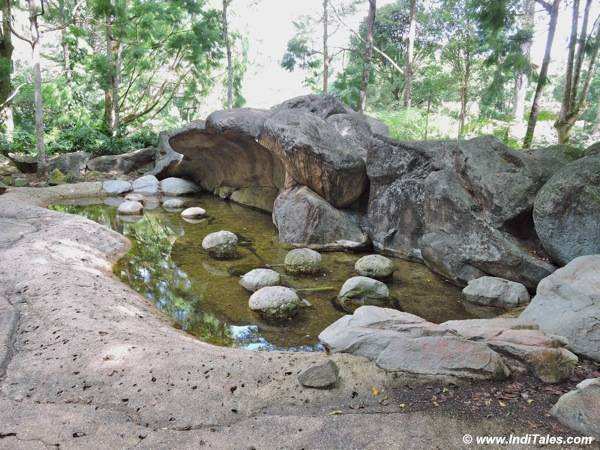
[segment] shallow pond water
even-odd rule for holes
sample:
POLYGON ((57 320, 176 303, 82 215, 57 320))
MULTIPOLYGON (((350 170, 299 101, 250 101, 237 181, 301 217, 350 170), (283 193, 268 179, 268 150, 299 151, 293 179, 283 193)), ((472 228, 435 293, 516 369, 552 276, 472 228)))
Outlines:
MULTIPOLYGON (((334 299, 344 281, 354 275, 354 262, 364 254, 339 252, 323 253, 324 272, 318 276, 304 277, 286 275, 282 264, 289 249, 279 243, 277 233, 269 214, 218 199, 208 194, 186 200, 189 206, 202 206, 210 216, 196 223, 189 223, 181 218, 179 212, 168 212, 154 204, 154 210, 147 207, 142 219, 120 218, 116 213, 117 198, 79 200, 70 204, 52 205, 51 209, 85 216, 125 235, 132 241, 132 248, 114 267, 115 274, 173 318, 176 326, 210 343, 256 349, 316 350, 320 348, 317 337, 324 328, 345 314, 336 306, 334 299), (268 266, 282 274, 283 284, 298 289, 301 296, 312 304, 293 319, 282 323, 267 323, 248 308, 249 293, 239 285, 239 277, 251 269, 268 266), (240 237, 240 256, 233 260, 214 260, 201 247, 202 240, 208 233, 227 229, 240 237)), ((466 309, 459 290, 419 264, 396 259, 396 271, 392 280, 387 283, 394 298, 392 306, 434 322, 490 315, 489 311, 466 309)))

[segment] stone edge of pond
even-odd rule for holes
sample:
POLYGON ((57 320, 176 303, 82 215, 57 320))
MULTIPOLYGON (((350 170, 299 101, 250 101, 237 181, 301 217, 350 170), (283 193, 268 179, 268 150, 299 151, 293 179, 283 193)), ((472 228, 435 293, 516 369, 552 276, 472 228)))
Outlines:
POLYGON ((398 405, 381 403, 381 397, 373 395, 373 387, 384 393, 394 379, 362 358, 342 354, 259 352, 208 345, 173 328, 157 309, 112 274, 112 264, 129 249, 129 241, 121 235, 83 217, 47 210, 45 206, 59 201, 101 195, 101 183, 91 182, 44 188, 10 188, 0 199, 0 444, 13 448, 34 448, 55 445, 95 449, 100 441, 105 447, 188 447, 201 441, 220 448, 237 448, 251 444, 258 448, 280 447, 282 436, 294 437, 294 442, 303 447, 340 447, 360 448, 369 445, 391 448, 411 442, 453 446, 465 431, 482 434, 502 434, 502 421, 464 420, 423 412, 404 413, 398 405), (309 366, 331 359, 339 365, 341 382, 332 390, 303 389, 296 376, 309 366))

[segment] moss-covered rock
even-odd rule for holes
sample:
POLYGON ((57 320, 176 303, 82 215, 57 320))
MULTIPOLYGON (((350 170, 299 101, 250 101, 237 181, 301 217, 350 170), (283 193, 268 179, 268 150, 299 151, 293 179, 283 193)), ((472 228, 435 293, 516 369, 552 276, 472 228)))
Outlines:
POLYGON ((49 173, 48 181, 49 185, 53 186, 63 184, 67 182, 66 176, 57 168, 56 168, 49 173))

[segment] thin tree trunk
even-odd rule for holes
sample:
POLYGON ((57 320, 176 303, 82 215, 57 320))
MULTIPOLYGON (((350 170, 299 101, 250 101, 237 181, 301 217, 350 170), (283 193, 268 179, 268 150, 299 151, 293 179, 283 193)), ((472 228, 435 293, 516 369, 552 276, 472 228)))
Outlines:
POLYGON ((359 112, 364 112, 366 108, 367 96, 367 92, 371 68, 373 49, 373 33, 376 11, 376 0, 369 0, 369 10, 367 20, 367 35, 365 41, 365 48, 364 63, 361 83, 360 96, 358 108, 359 112))
POLYGON ((329 66, 328 39, 328 0, 323 0, 323 93, 325 96, 328 92, 329 66))
POLYGON ((225 44, 226 49, 227 65, 227 101, 226 105, 227 109, 231 109, 233 106, 233 71, 232 54, 231 45, 229 37, 228 26, 228 20, 227 11, 228 7, 232 0, 223 0, 222 7, 222 17, 223 33, 223 37, 225 44))
POLYGON ((559 143, 564 144, 569 142, 571 130, 583 109, 589 89, 589 85, 594 68, 597 55, 600 36, 600 29, 596 30, 596 37, 593 28, 589 37, 587 32, 591 0, 586 0, 582 25, 581 34, 578 33, 579 13, 580 0, 574 0, 573 7, 568 57, 566 68, 564 91, 560 114, 554 125, 557 131, 559 143), (587 48, 592 49, 590 57, 589 69, 579 93, 579 89, 583 62, 587 48))
POLYGON ((595 135, 600 134, 600 105, 597 106, 597 111, 595 124, 593 128, 593 135, 595 135))
POLYGON ((120 78, 122 51, 120 41, 114 37, 114 26, 115 18, 112 14, 106 17, 106 44, 107 58, 110 63, 110 71, 108 75, 107 85, 105 91, 105 122, 109 135, 113 137, 117 135, 120 125, 119 116, 120 112, 119 104, 120 100, 119 96, 120 78))
POLYGON ((39 28, 38 17, 41 13, 41 5, 38 6, 38 0, 27 0, 29 15, 31 37, 32 57, 32 62, 34 85, 34 112, 36 139, 36 146, 38 161, 37 173, 41 176, 45 175, 46 171, 47 162, 44 139, 43 104, 42 93, 41 56, 41 34, 39 28))
MULTIPOLYGON (((528 69, 521 70, 516 74, 514 90, 513 107, 513 125, 516 125, 523 120, 525 112, 525 102, 528 85, 529 84, 528 69)), ((522 28, 533 34, 535 21, 535 0, 525 0, 524 9, 524 18, 522 28)), ((521 44, 521 50, 522 54, 526 59, 528 67, 531 61, 531 49, 533 40, 533 36, 521 44)))
POLYGON ((413 63, 414 51, 414 45, 416 30, 416 0, 411 0, 410 11, 410 17, 408 38, 405 68, 404 75, 405 73, 405 79, 403 99, 404 107, 408 108, 411 106, 412 96, 413 63))
POLYGON ((556 28, 560 3, 560 0, 554 0, 552 5, 549 10, 550 16, 550 20, 545 48, 545 51, 537 85, 533 100, 526 133, 523 144, 523 148, 530 148, 533 140, 537 119, 539 112, 539 105, 544 87, 547 83, 547 75, 556 28))
POLYGON ((469 88, 471 72, 471 55, 470 50, 466 49, 465 52, 465 61, 463 78, 460 91, 460 97, 461 109, 459 115, 459 136, 463 136, 466 122, 469 97, 469 88))
POLYGON ((2 27, 0 33, 0 105, 4 105, 0 111, 4 116, 6 122, 5 127, 5 132, 8 142, 12 142, 13 138, 14 125, 11 102, 9 100, 12 93, 12 56, 14 48, 12 42, 12 37, 10 28, 11 12, 11 2, 7 0, 3 0, 1 9, 2 17, 2 27))
POLYGON ((70 58, 70 51, 67 40, 67 33, 66 29, 67 25, 67 21, 65 7, 65 0, 59 0, 59 11, 61 23, 60 37, 63 60, 63 68, 66 80, 69 87, 72 79, 72 74, 70 58))

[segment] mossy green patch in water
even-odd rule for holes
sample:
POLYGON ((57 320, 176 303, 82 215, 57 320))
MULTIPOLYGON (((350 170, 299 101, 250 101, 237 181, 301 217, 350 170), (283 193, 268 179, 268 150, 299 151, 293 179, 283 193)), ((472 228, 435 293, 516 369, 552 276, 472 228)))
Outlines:
MULTIPOLYGON (((132 241, 132 248, 114 267, 115 274, 134 289, 172 317, 178 327, 210 343, 256 349, 318 349, 317 336, 327 326, 345 314, 333 302, 345 280, 355 275, 354 264, 363 254, 335 252, 322 254, 322 272, 313 276, 296 276, 285 273, 283 262, 289 249, 279 243, 277 233, 268 214, 208 195, 202 195, 194 199, 189 206, 202 206, 210 217, 199 223, 187 223, 179 214, 158 209, 145 211, 142 219, 134 223, 123 222, 117 218, 115 205, 97 204, 103 200, 79 201, 73 204, 55 205, 52 209, 82 215, 124 234, 132 241), (298 294, 313 306, 302 308, 298 315, 289 321, 273 323, 266 321, 248 307, 249 294, 239 283, 239 277, 252 268, 270 267, 282 274, 282 284, 298 289, 298 294), (238 256, 232 260, 217 260, 210 257, 200 246, 206 234, 227 229, 239 237, 238 256)), ((465 310, 459 289, 445 282, 422 265, 395 259, 396 271, 388 285, 396 307, 435 322, 476 317, 465 310)))

